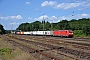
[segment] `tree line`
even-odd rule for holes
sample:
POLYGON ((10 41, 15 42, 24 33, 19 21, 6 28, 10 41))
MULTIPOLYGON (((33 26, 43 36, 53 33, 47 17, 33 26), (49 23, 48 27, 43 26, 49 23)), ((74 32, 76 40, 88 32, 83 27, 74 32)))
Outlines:
POLYGON ((59 22, 55 23, 51 23, 47 21, 43 20, 45 21, 39 22, 41 21, 37 21, 30 23, 28 23, 28 22, 20 24, 18 28, 15 30, 20 31, 42 31, 55 30, 71 30, 76 31, 77 29, 77 33, 79 31, 83 31, 81 32, 87 36, 88 35, 90 35, 90 18, 84 18, 80 19, 77 19, 79 20, 73 19, 69 21, 67 20, 62 20, 59 22))

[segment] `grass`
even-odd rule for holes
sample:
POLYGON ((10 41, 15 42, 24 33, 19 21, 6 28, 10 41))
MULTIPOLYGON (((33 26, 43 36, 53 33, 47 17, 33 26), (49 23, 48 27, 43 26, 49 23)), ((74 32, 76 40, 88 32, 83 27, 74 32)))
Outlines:
POLYGON ((1 49, 0 50, 0 55, 1 55, 3 60, 5 60, 7 57, 7 60, 11 58, 12 55, 11 54, 12 50, 11 52, 11 49, 7 48, 3 48, 1 49))
POLYGON ((34 60, 30 55, 29 53, 23 51, 19 48, 14 46, 6 41, 1 38, 3 37, 0 37, 0 60, 31 60, 29 59, 34 60))
POLYGON ((26 52, 23 51, 17 47, 15 48, 17 49, 13 51, 14 58, 11 60, 29 60, 30 56, 30 54, 26 52))

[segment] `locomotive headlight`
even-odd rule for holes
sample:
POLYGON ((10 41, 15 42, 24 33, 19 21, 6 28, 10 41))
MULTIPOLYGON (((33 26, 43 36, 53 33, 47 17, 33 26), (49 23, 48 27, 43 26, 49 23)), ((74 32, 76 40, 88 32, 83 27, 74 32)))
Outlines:
POLYGON ((68 34, 72 34, 74 33, 70 33, 68 34))
POLYGON ((70 32, 69 34, 71 34, 70 32))

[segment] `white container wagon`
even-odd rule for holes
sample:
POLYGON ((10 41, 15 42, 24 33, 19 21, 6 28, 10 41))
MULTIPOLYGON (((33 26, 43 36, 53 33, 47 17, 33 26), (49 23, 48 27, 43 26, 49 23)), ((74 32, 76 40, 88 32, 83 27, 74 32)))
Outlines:
POLYGON ((45 31, 45 35, 48 36, 53 36, 53 31, 45 31))
POLYGON ((37 30, 36 35, 44 35, 48 36, 49 35, 53 35, 53 31, 38 31, 37 30))
POLYGON ((37 34, 37 31, 31 31, 33 32, 30 34, 35 35, 37 34))
POLYGON ((30 32, 24 32, 25 35, 30 35, 30 32))

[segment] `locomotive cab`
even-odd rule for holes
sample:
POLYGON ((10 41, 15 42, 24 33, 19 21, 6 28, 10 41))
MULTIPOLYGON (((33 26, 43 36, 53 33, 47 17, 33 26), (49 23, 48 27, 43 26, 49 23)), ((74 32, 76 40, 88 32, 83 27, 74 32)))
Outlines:
POLYGON ((69 32, 68 35, 68 37, 73 37, 73 31, 71 30, 67 31, 69 32))

